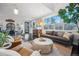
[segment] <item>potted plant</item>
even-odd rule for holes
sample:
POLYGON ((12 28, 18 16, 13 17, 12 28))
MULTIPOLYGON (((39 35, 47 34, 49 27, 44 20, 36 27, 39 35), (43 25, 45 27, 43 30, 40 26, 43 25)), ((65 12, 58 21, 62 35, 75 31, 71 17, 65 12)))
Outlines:
POLYGON ((62 18, 65 23, 72 23, 76 24, 78 31, 77 31, 79 34, 79 25, 78 27, 79 23, 79 4, 77 3, 71 3, 63 9, 61 9, 58 11, 58 15, 62 18))
POLYGON ((0 32, 0 47, 4 46, 2 45, 8 40, 6 38, 7 34, 2 32, 0 32))

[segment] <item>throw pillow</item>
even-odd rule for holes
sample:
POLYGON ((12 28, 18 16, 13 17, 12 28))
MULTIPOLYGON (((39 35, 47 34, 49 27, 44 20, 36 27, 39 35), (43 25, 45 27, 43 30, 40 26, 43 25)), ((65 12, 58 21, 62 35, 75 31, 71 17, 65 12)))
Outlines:
POLYGON ((65 38, 68 40, 70 39, 71 34, 66 32, 65 32, 63 36, 65 38))
POLYGON ((41 56, 40 52, 38 51, 32 51, 34 52, 30 55, 33 56, 41 56))
POLYGON ((31 55, 33 51, 28 48, 23 48, 25 47, 21 48, 18 52, 20 55, 25 56, 30 56, 31 55))

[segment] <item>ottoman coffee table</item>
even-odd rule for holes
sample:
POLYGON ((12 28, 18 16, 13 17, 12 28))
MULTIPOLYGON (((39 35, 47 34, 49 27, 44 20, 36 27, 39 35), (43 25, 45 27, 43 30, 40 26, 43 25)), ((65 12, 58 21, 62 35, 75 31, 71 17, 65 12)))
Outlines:
POLYGON ((34 39, 32 45, 33 45, 33 49, 36 50, 40 50, 41 53, 50 53, 52 51, 53 45, 53 41, 51 39, 42 37, 40 38, 38 38, 34 39))

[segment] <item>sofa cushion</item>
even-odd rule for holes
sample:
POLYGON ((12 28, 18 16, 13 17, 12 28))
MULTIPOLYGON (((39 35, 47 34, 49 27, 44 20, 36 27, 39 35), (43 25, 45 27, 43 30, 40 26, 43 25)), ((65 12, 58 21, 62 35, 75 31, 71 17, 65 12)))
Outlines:
POLYGON ((52 35, 52 31, 46 31, 46 34, 52 35))
POLYGON ((57 36, 57 32, 56 31, 52 31, 52 35, 53 35, 57 36))
POLYGON ((45 34, 42 36, 45 37, 51 38, 55 40, 59 40, 70 41, 68 40, 67 39, 63 37, 51 35, 45 34))
POLYGON ((57 36, 63 37, 64 32, 59 32, 58 31, 57 36))
POLYGON ((63 36, 65 38, 68 40, 70 40, 70 38, 71 34, 66 32, 65 32, 63 36))

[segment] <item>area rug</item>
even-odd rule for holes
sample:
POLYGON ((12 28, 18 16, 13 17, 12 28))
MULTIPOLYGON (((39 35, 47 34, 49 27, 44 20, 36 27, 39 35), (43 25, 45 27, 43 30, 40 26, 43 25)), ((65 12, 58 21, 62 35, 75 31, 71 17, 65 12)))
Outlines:
MULTIPOLYGON (((48 54, 40 54, 43 56, 63 56, 55 46, 53 46, 52 52, 48 54)), ((26 48, 27 47, 30 48, 32 46, 30 42, 28 41, 23 43, 26 43, 24 44, 26 48)))
POLYGON ((55 46, 54 46, 51 53, 47 54, 40 54, 43 56, 63 56, 55 46))

